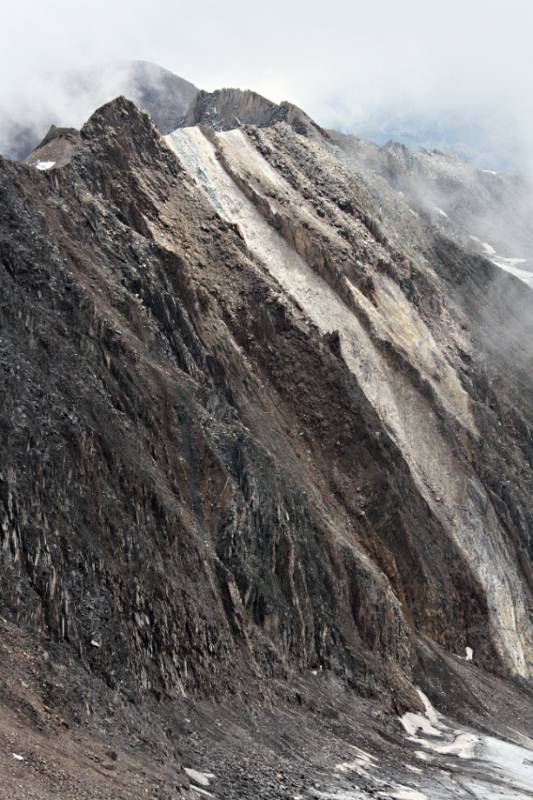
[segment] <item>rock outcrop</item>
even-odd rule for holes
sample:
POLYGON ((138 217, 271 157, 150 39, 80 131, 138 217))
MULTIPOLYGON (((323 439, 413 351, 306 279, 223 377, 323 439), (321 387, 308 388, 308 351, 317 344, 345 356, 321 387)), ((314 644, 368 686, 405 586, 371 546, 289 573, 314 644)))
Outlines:
POLYGON ((188 127, 203 124, 220 131, 232 130, 248 124, 260 127, 268 127, 281 122, 286 122, 299 134, 308 134, 318 131, 324 137, 328 137, 327 133, 323 130, 297 106, 285 101, 278 105, 253 91, 230 88, 226 88, 210 93, 201 91, 197 94, 180 123, 180 127, 188 127))

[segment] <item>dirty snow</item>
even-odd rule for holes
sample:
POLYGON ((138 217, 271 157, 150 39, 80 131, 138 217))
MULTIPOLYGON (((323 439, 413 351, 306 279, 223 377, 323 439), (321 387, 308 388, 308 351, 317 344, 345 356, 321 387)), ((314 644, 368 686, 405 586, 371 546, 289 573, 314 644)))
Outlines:
POLYGON ((491 737, 483 737, 483 759, 496 766, 497 772, 501 775, 507 776, 513 786, 521 790, 528 790, 529 796, 533 795, 533 750, 527 750, 521 746, 491 737))
MULTIPOLYGON (((448 720, 434 709, 429 701, 421 694, 425 698, 426 712, 426 729, 437 732, 431 739, 416 738, 411 735, 413 728, 412 717, 420 715, 405 714, 400 720, 410 739, 415 741, 424 749, 416 751, 415 755, 424 761, 431 761, 440 756, 446 757, 446 761, 440 763, 466 793, 458 793, 458 797, 467 796, 487 800, 496 800, 496 798, 523 798, 533 796, 533 741, 528 740, 530 747, 512 743, 471 730, 458 729, 448 720), (454 764, 449 761, 450 757, 462 760, 454 764)), ((424 729, 420 723, 416 730, 424 729)), ((528 738, 521 736, 521 741, 528 738)), ((511 738, 513 732, 509 729, 511 738)))
POLYGON ((287 193, 288 187, 285 181, 280 175, 251 143, 244 133, 239 128, 226 132, 219 137, 223 139, 224 151, 233 167, 237 166, 240 170, 245 171, 252 175, 260 174, 263 184, 282 193, 287 193))
POLYGON ((185 772, 191 781, 202 787, 206 788, 210 786, 210 782, 215 776, 211 773, 204 773, 194 769, 190 768, 184 768, 185 772))
POLYGON ((427 800, 427 795, 418 790, 412 789, 405 787, 399 787, 398 790, 393 790, 392 792, 378 793, 377 797, 388 797, 395 798, 395 800, 427 800))
POLYGON ((208 791, 198 786, 192 785, 191 784, 191 789, 199 795, 211 798, 215 797, 215 795, 208 791))
POLYGON ((418 759, 423 761, 426 762, 433 762, 434 760, 434 756, 420 750, 416 750, 418 751, 415 751, 415 755, 418 759))
POLYGON ((476 433, 475 424, 471 414, 469 399, 455 372, 446 359, 428 327, 417 312, 416 308, 409 302, 395 281, 382 274, 377 274, 374 281, 374 304, 349 281, 347 281, 356 302, 363 308, 382 338, 389 338, 409 354, 410 359, 422 372, 445 407, 466 427, 476 433))
MULTIPOLYGON (((515 738, 515 743, 509 742, 457 725, 436 710, 426 696, 418 690, 425 709, 424 714, 406 713, 400 719, 409 740, 421 747, 413 754, 427 766, 423 768, 408 764, 403 765, 411 775, 399 778, 395 786, 380 772, 378 759, 359 748, 353 746, 354 759, 335 766, 336 774, 354 772, 375 785, 370 793, 373 797, 398 800, 455 800, 459 798, 479 800, 526 800, 533 797, 533 740, 508 728, 510 738, 515 738), (420 739, 413 734, 424 733, 420 739)), ((349 791, 336 788, 329 791, 320 791, 314 788, 308 789, 310 796, 324 800, 361 800, 368 797, 368 791, 361 792, 355 787, 349 791)))
POLYGON ((411 736, 416 736, 419 730, 420 730, 427 735, 434 736, 440 736, 440 732, 432 726, 430 721, 424 716, 420 714, 412 712, 405 713, 401 719, 402 724, 407 733, 411 736))

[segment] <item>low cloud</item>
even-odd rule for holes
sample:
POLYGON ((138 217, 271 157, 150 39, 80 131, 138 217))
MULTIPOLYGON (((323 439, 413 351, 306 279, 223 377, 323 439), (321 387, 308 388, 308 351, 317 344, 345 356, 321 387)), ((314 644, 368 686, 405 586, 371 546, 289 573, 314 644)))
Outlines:
MULTIPOLYGON (((533 106, 531 52, 533 5, 530 0, 448 0, 446 4, 421 0, 359 0, 323 2, 273 2, 259 6, 240 1, 187 3, 176 0, 155 0, 150 4, 136 0, 94 0, 90 3, 56 0, 39 4, 25 0, 13 5, 3 21, 3 45, 0 55, 0 147, 13 123, 39 125, 52 114, 63 124, 80 125, 102 98, 102 86, 92 91, 73 90, 68 74, 92 64, 133 59, 154 61, 208 90, 226 85, 253 88, 277 101, 284 99, 295 101, 322 124, 356 132, 392 133, 407 127, 432 136, 441 131, 465 138, 464 147, 484 151, 486 156, 525 170, 533 170, 533 106)), ((110 75, 103 94, 110 94, 116 76, 110 75)))

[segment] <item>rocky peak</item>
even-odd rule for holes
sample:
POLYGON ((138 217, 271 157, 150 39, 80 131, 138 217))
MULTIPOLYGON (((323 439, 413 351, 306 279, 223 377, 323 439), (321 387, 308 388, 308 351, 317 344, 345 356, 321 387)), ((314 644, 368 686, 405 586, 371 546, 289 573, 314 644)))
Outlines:
POLYGON ((96 139, 100 137, 125 135, 128 140, 133 139, 139 135, 152 137, 155 133, 155 126, 149 115, 124 96, 120 96, 103 105, 95 111, 81 129, 81 138, 85 140, 96 139))
POLYGON ((291 103, 283 102, 278 105, 253 91, 227 88, 210 93, 201 91, 196 97, 179 127, 188 127, 200 124, 208 124, 216 130, 230 130, 246 125, 253 125, 259 127, 267 127, 279 122, 287 122, 297 133, 308 134, 313 131, 328 135, 300 109, 291 103))
POLYGON ((67 140, 73 142, 77 142, 79 138, 79 132, 76 128, 60 127, 52 124, 49 130, 43 139, 38 145, 37 148, 41 148, 53 141, 58 139, 67 140))
POLYGON ((416 163, 413 152, 405 144, 392 140, 383 145, 382 152, 389 158, 392 167, 393 164, 396 169, 408 169, 413 167, 416 163))
POLYGON ((127 62, 130 86, 128 91, 123 92, 141 108, 147 111, 161 133, 167 133, 175 129, 198 93, 198 89, 194 84, 155 64, 144 61, 127 62))
MULTIPOLYGON (((85 109, 86 118, 93 112, 94 108, 109 102, 115 97, 123 95, 129 98, 138 106, 147 112, 162 133, 166 133, 176 128, 199 91, 192 83, 148 61, 125 61, 104 63, 82 70, 77 70, 56 78, 55 93, 61 99, 56 110, 53 105, 44 111, 36 106, 34 117, 30 115, 25 126, 20 125, 16 119, 4 118, 0 129, 0 143, 4 155, 19 159, 27 159, 31 152, 47 142, 38 142, 50 125, 54 130, 64 122, 65 109, 85 109)), ((83 115, 79 120, 80 125, 83 120, 83 115)), ((66 128, 58 127, 62 132, 66 128)))
POLYGON ((80 142, 80 132, 73 128, 63 128, 52 125, 44 138, 25 160, 27 164, 45 170, 63 166, 70 162, 73 154, 80 142))

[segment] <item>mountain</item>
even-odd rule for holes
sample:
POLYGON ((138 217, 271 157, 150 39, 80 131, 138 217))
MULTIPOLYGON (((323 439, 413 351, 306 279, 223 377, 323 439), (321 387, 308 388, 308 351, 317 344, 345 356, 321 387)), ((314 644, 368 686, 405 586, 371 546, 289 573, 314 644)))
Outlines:
POLYGON ((87 71, 74 74, 71 78, 71 84, 76 90, 89 95, 97 89, 102 95, 101 105, 119 95, 125 95, 150 115, 155 124, 162 133, 168 133, 176 128, 199 91, 192 83, 157 65, 146 61, 128 61, 101 65, 87 71), (108 88, 109 81, 113 86, 108 88))
POLYGON ((498 266, 530 284, 533 280, 533 230, 531 224, 533 213, 533 183, 529 179, 509 173, 476 168, 471 164, 437 150, 413 151, 398 142, 389 142, 381 147, 352 136, 330 132, 333 139, 343 150, 351 165, 365 181, 374 184, 377 192, 383 191, 382 185, 375 182, 383 178, 390 187, 409 202, 412 213, 421 214, 433 225, 463 248, 485 256, 498 266))
POLYGON ((46 98, 37 98, 25 115, 26 121, 22 124, 19 118, 4 117, 0 124, 0 153, 8 158, 23 160, 34 150, 50 128, 79 125, 90 115, 95 108, 121 95, 126 96, 149 114, 162 133, 167 133, 176 128, 199 91, 194 85, 158 65, 143 61, 107 62, 90 68, 69 72, 49 94, 55 98, 55 104, 47 104, 46 98))
MULTIPOLYGON (((454 199, 447 198, 441 156, 362 144, 323 130, 292 104, 276 105, 251 92, 223 90, 197 95, 180 125, 163 138, 148 115, 122 96, 98 109, 80 130, 54 128, 24 165, 0 158, 1 380, 1 582, 0 758, 5 796, 115 798, 460 797, 529 797, 533 722, 533 451, 531 287, 478 250, 470 235, 484 178, 473 172, 474 188, 452 167, 460 186, 454 199), (437 192, 450 228, 431 210, 437 192)), ((481 204, 499 196, 488 181, 481 204)))
POLYGON ((363 119, 353 119, 350 129, 345 126, 345 122, 336 110, 333 118, 339 120, 339 127, 345 132, 357 132, 358 137, 383 146, 391 140, 406 145, 412 150, 441 150, 471 164, 481 170, 524 172, 530 165, 523 160, 528 157, 522 148, 515 126, 504 126, 502 122, 503 114, 496 113, 481 118, 479 109, 468 112, 449 109, 447 113, 439 113, 407 111, 399 112, 393 108, 369 111, 363 119))
POLYGON ((179 127, 187 127, 201 125, 208 125, 219 131, 231 130, 249 124, 259 127, 268 127, 280 122, 286 122, 299 133, 305 134, 315 129, 326 135, 324 131, 299 108, 288 102, 284 102, 278 105, 250 90, 230 89, 226 88, 210 93, 200 90, 179 123, 179 127))

